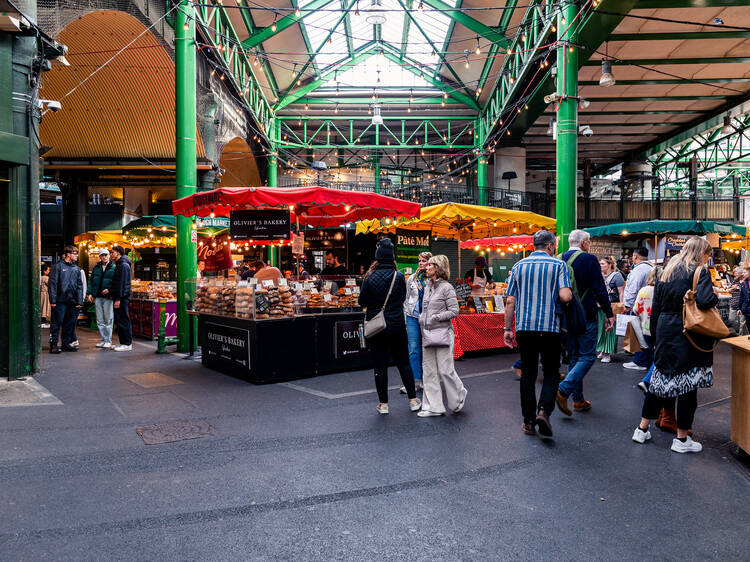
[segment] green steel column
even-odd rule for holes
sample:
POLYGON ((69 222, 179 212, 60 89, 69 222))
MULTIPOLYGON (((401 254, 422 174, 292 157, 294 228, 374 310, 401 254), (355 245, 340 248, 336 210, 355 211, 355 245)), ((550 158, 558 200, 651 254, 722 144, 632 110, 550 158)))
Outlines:
POLYGON ((557 233, 560 238, 559 252, 565 251, 568 247, 567 235, 576 228, 577 196, 577 153, 578 71, 578 48, 564 44, 566 42, 577 43, 577 35, 574 31, 574 20, 577 14, 576 4, 568 0, 564 0, 558 19, 557 25, 562 43, 558 48, 557 57, 557 92, 561 99, 557 111, 557 131, 556 154, 557 184, 556 207, 557 233))
POLYGON ((379 156, 377 150, 373 151, 374 165, 374 179, 375 193, 380 193, 381 180, 380 171, 381 173, 380 166, 380 161, 379 156))
MULTIPOLYGON (((195 27, 194 8, 192 3, 186 0, 181 0, 175 18, 175 88, 176 110, 176 193, 178 199, 196 193, 197 184, 196 123, 196 78, 195 27)), ((178 351, 187 352, 190 348, 190 322, 195 323, 195 318, 187 314, 186 303, 194 298, 194 287, 185 283, 188 279, 196 277, 196 244, 191 241, 192 221, 191 217, 177 216, 177 317, 178 351)), ((193 329, 193 333, 197 341, 197 329, 193 329)))
POLYGON ((483 206, 487 204, 487 167, 488 159, 483 153, 478 159, 477 172, 477 184, 479 200, 479 205, 483 206))
MULTIPOLYGON (((275 149, 274 148, 267 158, 268 172, 268 187, 278 187, 278 157, 276 156, 275 149)), ((268 252, 268 261, 269 265, 276 267, 279 262, 278 248, 273 246, 268 246, 267 250, 268 252)), ((275 130, 275 126, 272 126, 272 130, 275 130)))

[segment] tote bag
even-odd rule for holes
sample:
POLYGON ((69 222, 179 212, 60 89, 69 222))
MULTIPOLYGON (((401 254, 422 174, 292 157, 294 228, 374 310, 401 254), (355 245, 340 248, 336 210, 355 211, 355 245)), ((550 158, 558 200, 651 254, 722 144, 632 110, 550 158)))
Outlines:
POLYGON ((387 294, 382 308, 378 313, 369 320, 364 321, 364 334, 365 338, 369 338, 381 332, 386 329, 386 322, 384 314, 384 311, 390 296, 398 271, 395 271, 387 294))

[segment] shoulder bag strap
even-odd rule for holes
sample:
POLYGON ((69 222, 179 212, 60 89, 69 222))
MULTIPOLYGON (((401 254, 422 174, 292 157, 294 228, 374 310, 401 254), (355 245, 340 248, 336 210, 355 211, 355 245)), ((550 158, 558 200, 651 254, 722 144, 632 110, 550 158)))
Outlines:
POLYGON ((706 353, 710 353, 714 351, 720 342, 720 340, 716 340, 712 348, 710 349, 705 349, 697 345, 690 336, 688 330, 683 330, 683 334, 691 345, 696 349, 702 352, 706 353))
POLYGON ((395 271, 387 294, 382 308, 381 311, 385 309, 386 306, 392 291, 393 285, 394 287, 395 280, 398 274, 398 271, 395 271))
POLYGON ((702 266, 697 268, 696 269, 693 277, 693 281, 692 288, 694 292, 697 290, 697 287, 700 275, 703 268, 702 266))

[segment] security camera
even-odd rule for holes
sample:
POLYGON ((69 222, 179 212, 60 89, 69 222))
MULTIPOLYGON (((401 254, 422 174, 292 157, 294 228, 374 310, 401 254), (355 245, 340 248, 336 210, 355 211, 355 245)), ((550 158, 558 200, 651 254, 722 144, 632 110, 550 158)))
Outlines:
POLYGON ((53 100, 40 99, 38 102, 38 107, 41 109, 46 106, 46 111, 52 111, 56 113, 62 109, 61 102, 53 100))
POLYGON ((594 133, 590 126, 588 125, 583 125, 579 127, 579 134, 584 135, 582 136, 588 137, 592 136, 594 133))

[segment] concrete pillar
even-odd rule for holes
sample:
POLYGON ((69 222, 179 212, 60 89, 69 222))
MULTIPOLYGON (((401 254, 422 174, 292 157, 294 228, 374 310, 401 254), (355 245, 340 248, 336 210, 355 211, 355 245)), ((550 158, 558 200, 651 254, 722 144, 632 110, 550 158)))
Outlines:
POLYGON ((517 191, 526 191, 526 149, 522 147, 503 147, 496 150, 495 154, 494 173, 494 187, 497 189, 509 189, 517 191), (510 181, 501 179, 504 172, 515 172, 517 178, 510 181))
POLYGON ((652 171, 652 166, 649 162, 635 161, 622 163, 622 178, 627 191, 628 196, 631 196, 648 198, 652 197, 653 183, 651 179, 652 171))

